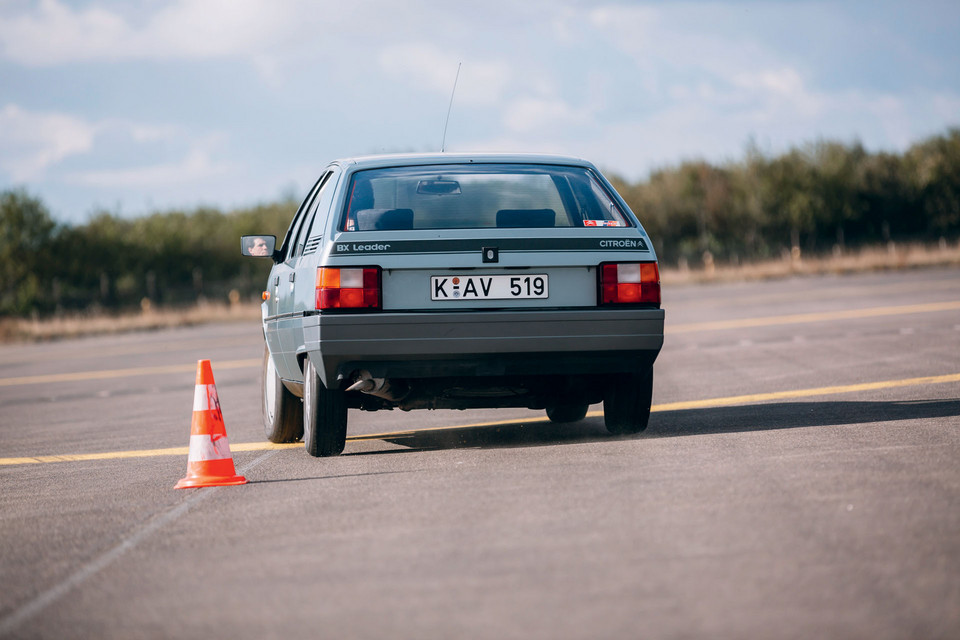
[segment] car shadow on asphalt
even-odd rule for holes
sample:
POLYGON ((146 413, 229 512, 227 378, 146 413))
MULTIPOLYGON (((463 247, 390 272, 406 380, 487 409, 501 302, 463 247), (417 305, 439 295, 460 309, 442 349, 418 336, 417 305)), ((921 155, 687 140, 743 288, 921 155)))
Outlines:
POLYGON ((612 437, 604 428, 602 418, 589 418, 576 423, 552 424, 548 422, 536 422, 522 421, 486 426, 471 426, 437 429, 413 430, 379 438, 384 441, 405 447, 398 449, 356 452, 348 455, 380 455, 388 453, 445 449, 526 447, 608 440, 612 437))
POLYGON ((960 399, 945 400, 897 401, 843 401, 793 402, 653 412, 649 427, 644 433, 633 436, 612 436, 605 430, 602 417, 591 417, 576 423, 557 424, 530 421, 484 426, 453 427, 448 429, 415 430, 381 438, 386 442, 401 445, 404 449, 357 452, 349 455, 375 455, 440 449, 525 447, 598 442, 625 439, 678 437, 722 433, 737 433, 800 428, 850 425, 909 420, 960 417, 960 399))
POLYGON ((717 433, 745 432, 784 429, 850 425, 909 420, 945 418, 960 416, 960 399, 908 401, 841 401, 791 402, 658 412, 652 415, 650 427, 643 435, 647 437, 668 437, 717 433))

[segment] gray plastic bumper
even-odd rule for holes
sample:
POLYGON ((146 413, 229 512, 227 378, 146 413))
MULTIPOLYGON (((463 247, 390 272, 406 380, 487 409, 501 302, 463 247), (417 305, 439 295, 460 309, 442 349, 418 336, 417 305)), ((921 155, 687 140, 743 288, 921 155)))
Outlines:
POLYGON ((664 313, 662 309, 584 309, 578 310, 510 311, 476 311, 449 313, 318 314, 304 317, 305 350, 314 362, 321 378, 328 387, 334 387, 354 370, 365 369, 379 377, 436 377, 458 375, 586 374, 643 371, 651 366, 663 344, 664 313))

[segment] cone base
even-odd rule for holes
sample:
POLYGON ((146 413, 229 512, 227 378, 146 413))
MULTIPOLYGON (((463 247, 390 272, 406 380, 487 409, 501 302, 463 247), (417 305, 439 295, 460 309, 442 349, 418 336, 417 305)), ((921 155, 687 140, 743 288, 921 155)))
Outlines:
POLYGON ((203 476, 186 477, 181 480, 175 485, 174 489, 195 488, 221 486, 242 485, 248 482, 246 478, 242 476, 223 477, 203 476))

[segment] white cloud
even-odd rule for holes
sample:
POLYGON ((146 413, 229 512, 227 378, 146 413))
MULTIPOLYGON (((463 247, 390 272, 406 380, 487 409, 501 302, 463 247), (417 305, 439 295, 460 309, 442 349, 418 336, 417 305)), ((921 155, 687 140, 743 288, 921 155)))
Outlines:
MULTIPOLYGON (((421 19, 430 0, 411 0, 412 5, 375 2, 344 3, 337 0, 168 0, 146 3, 134 3, 115 9, 96 4, 78 7, 64 0, 40 0, 39 4, 22 11, 0 11, 0 57, 28 66, 49 66, 90 61, 165 60, 236 58, 250 61, 258 71, 269 77, 278 73, 284 64, 298 65, 306 59, 336 59, 345 52, 354 61, 383 45, 420 32, 428 39, 438 31, 445 32, 448 25, 463 25, 462 17, 444 5, 433 21, 421 19)), ((445 68, 450 68, 450 59, 445 59, 445 68)))
POLYGON ((55 0, 42 0, 36 14, 26 14, 0 20, 0 39, 5 57, 26 64, 47 64, 91 57, 97 57, 127 38, 128 27, 119 16, 98 7, 91 7, 82 12, 76 12, 55 0))
MULTIPOLYGON (((659 27, 661 13, 654 7, 637 6, 633 7, 615 6, 603 6, 588 12, 586 20, 598 29, 608 31, 612 30, 617 31, 629 30, 634 35, 634 42, 643 47, 642 43, 654 34, 659 27)), ((584 17, 578 16, 579 20, 584 17)))
POLYGON ((762 123, 767 124, 787 114, 794 119, 814 120, 823 115, 826 109, 830 108, 830 96, 807 87, 796 70, 790 68, 770 69, 736 74, 732 79, 734 87, 726 93, 745 111, 754 113, 762 123))
POLYGON ((117 169, 82 171, 67 176, 67 182, 90 187, 107 187, 114 189, 146 188, 151 189, 174 187, 202 182, 229 172, 231 168, 228 164, 220 164, 213 161, 208 150, 195 147, 186 156, 175 162, 157 164, 148 166, 117 169))
POLYGON ((298 23, 287 11, 293 5, 257 0, 234 2, 229 0, 177 1, 150 15, 143 26, 136 26, 119 14, 96 5, 75 9, 57 0, 41 0, 37 11, 0 19, 0 43, 4 57, 25 65, 40 66, 96 60, 111 61, 134 58, 204 58, 247 54, 283 40, 298 23))
POLYGON ((182 128, 175 125, 157 125, 123 121, 111 121, 110 126, 117 129, 128 131, 131 138, 137 142, 152 142, 168 140, 185 134, 182 128))
POLYGON ((26 181, 40 177, 48 168, 69 156, 88 152, 92 149, 97 130, 96 125, 67 114, 28 112, 13 104, 7 104, 0 113, 0 168, 7 172, 15 182, 26 181))
POLYGON ((147 145, 159 145, 166 149, 184 149, 182 158, 172 162, 160 162, 142 167, 125 166, 121 169, 79 171, 66 175, 67 182, 89 186, 118 188, 139 187, 163 187, 224 174, 230 167, 213 161, 214 152, 226 142, 223 134, 210 134, 196 141, 182 126, 144 123, 120 119, 109 119, 93 122, 62 113, 31 112, 9 103, 0 112, 0 168, 9 174, 12 182, 26 182, 42 180, 68 158, 84 154, 103 159, 116 152, 125 157, 136 155, 147 145))
POLYGON ((506 107, 504 113, 504 122, 508 129, 514 132, 536 133, 544 133, 562 136, 562 129, 571 128, 582 130, 593 124, 593 115, 586 109, 577 109, 556 98, 524 97, 511 102, 506 107))
POLYGON ((729 8, 718 6, 663 5, 654 7, 619 6, 596 9, 590 13, 590 22, 609 36, 609 42, 632 60, 645 94, 659 100, 675 99, 681 92, 710 99, 722 97, 728 101, 730 89, 742 92, 738 99, 761 98, 765 95, 795 97, 802 94, 804 81, 801 71, 782 59, 778 54, 739 32, 725 30, 710 22, 710 17, 730 16, 729 8))
MULTIPOLYGON (((514 132, 508 135, 502 135, 480 140, 471 141, 462 148, 455 147, 447 150, 458 151, 502 153, 535 153, 565 155, 582 155, 568 139, 563 139, 557 136, 537 136, 522 132, 514 132)), ((586 159, 595 159, 585 155, 586 159)))
POLYGON ((414 81, 422 87, 434 91, 449 90, 452 86, 453 78, 450 73, 450 56, 429 44, 414 43, 387 47, 381 51, 378 60, 381 68, 388 73, 404 76, 414 81))
POLYGON ((385 47, 377 59, 382 70, 396 77, 405 77, 421 88, 442 95, 450 95, 457 77, 457 63, 463 62, 459 75, 455 100, 479 106, 496 104, 501 98, 512 78, 508 64, 496 61, 479 61, 467 59, 428 43, 409 43, 385 47))
POLYGON ((775 70, 765 69, 758 72, 735 73, 731 79, 736 86, 753 91, 762 91, 787 97, 793 97, 804 93, 803 81, 795 70, 790 68, 784 68, 775 70))
POLYGON ((936 119, 941 120, 952 121, 956 127, 960 124, 960 95, 947 93, 939 93, 939 92, 930 97, 929 103, 933 110, 936 119))
POLYGON ((251 51, 257 51, 274 43, 291 30, 296 23, 283 9, 285 3, 262 0, 246 0, 239 2, 232 0, 205 0, 201 2, 181 0, 158 12, 150 21, 146 35, 150 37, 152 53, 156 55, 172 52, 188 57, 212 57, 230 55, 241 55, 251 51))

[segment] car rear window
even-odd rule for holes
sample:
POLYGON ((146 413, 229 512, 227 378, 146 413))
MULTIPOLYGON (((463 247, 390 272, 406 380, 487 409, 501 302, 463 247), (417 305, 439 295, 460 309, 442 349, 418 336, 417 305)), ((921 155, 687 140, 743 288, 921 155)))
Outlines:
POLYGON ((595 227, 631 227, 629 219, 591 171, 580 167, 508 164, 463 164, 384 168, 358 171, 353 174, 348 190, 348 198, 339 227, 343 231, 431 229, 595 227))

